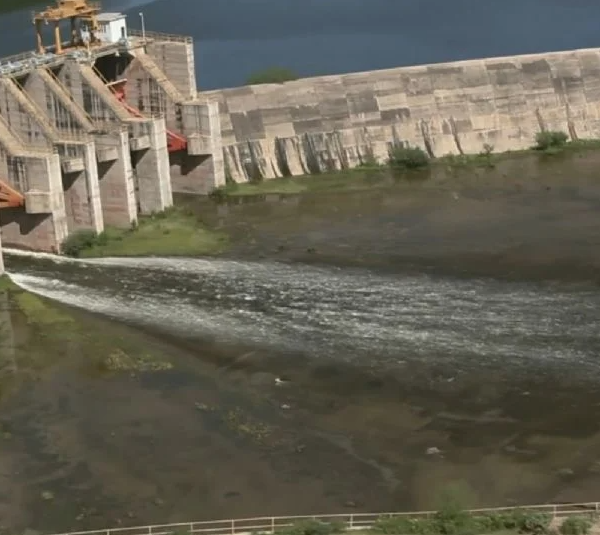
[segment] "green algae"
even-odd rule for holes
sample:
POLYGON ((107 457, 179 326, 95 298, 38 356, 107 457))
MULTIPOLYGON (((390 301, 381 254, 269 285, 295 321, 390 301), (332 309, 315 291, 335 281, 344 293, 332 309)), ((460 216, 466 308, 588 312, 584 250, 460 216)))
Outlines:
POLYGON ((139 355, 131 355, 120 348, 116 348, 109 353, 100 357, 99 362, 99 366, 101 370, 111 372, 132 372, 136 371, 143 372, 168 370, 174 368, 170 362, 158 359, 153 355, 146 353, 139 355))
POLYGON ((243 412, 241 408, 237 407, 226 412, 223 416, 223 421, 228 428, 239 436, 249 439, 253 442, 260 444, 264 444, 267 439, 272 435, 273 431, 272 427, 262 422, 256 420, 249 415, 243 412))
POLYGON ((49 305, 39 297, 33 294, 22 291, 13 296, 19 309, 26 317, 29 323, 45 325, 55 325, 55 326, 67 324, 73 325, 75 323, 73 317, 54 307, 49 305))

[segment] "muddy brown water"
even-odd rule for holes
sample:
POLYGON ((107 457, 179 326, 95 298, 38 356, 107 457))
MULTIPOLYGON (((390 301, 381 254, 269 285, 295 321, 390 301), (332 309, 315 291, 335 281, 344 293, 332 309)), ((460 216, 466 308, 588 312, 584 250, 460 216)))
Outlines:
POLYGON ((112 259, 69 261, 37 256, 11 256, 6 263, 15 283, 43 297, 32 303, 13 293, 3 299, 0 466, 0 522, 6 530, 32 528, 44 532, 245 516, 395 510, 431 507, 446 484, 457 482, 470 487, 474 506, 596 499, 600 476, 600 295, 598 288, 600 209, 599 153, 565 157, 516 159, 489 170, 437 171, 426 181, 386 180, 364 191, 334 191, 296 196, 271 196, 223 205, 182 198, 210 224, 229 230, 236 241, 228 255, 218 259, 112 259), (107 372, 98 364, 115 355, 134 363, 125 371, 107 372))

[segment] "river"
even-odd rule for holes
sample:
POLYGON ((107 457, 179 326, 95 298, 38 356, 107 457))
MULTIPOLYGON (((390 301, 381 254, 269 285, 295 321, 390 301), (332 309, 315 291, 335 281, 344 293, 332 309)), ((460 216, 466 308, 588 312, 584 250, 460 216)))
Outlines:
POLYGON ((233 249, 219 259, 160 258, 71 260, 40 254, 11 252, 6 266, 15 283, 45 300, 37 302, 13 296, 21 311, 3 300, 0 380, 0 514, 7 528, 54 531, 246 516, 415 509, 435 506, 440 489, 457 482, 470 491, 470 506, 594 500, 600 469, 600 368, 599 217, 598 154, 594 152, 562 158, 521 158, 488 170, 462 170, 424 180, 375 183, 370 191, 337 191, 259 198, 221 205, 195 198, 180 198, 212 225, 232 233, 233 249), (132 359, 140 365, 106 370, 106 360, 132 359))
MULTIPOLYGON (((143 11, 147 29, 162 32, 187 34, 195 37, 198 85, 204 89, 242 85, 251 73, 273 66, 287 67, 304 76, 322 75, 473 58, 599 46, 595 22, 600 18, 600 5, 592 0, 506 0, 501 2, 466 0, 426 0, 418 2, 379 0, 228 0, 103 0, 104 9, 125 11, 129 16, 129 25, 140 27, 139 11, 143 11)), ((4 56, 33 48, 35 42, 28 10, 0 16, 0 49, 4 56)))
MULTIPOLYGON (((229 231, 235 247, 220 259, 113 259, 69 261, 38 255, 10 255, 6 265, 15 283, 44 299, 0 293, 0 519, 9 533, 29 527, 46 532, 258 515, 395 510, 434 507, 438 489, 458 480, 472 491, 470 506, 595 499, 600 471, 600 354, 598 273, 600 268, 598 154, 564 158, 518 159, 494 170, 467 171, 418 183, 400 181, 370 190, 267 197, 233 205, 216 205, 206 200, 179 199, 200 212, 207 223, 229 231), (133 359, 137 365, 106 372, 105 359, 133 359)), ((133 23, 143 7, 148 28, 195 35, 199 82, 205 88, 240 84, 250 72, 276 63, 308 75, 491 55, 595 45, 599 5, 591 2, 507 1, 500 4, 425 2, 419 4, 340 1, 106 2, 107 9, 128 9, 133 23)), ((26 12, 0 17, 0 42, 6 54, 23 50, 31 42, 26 12)))

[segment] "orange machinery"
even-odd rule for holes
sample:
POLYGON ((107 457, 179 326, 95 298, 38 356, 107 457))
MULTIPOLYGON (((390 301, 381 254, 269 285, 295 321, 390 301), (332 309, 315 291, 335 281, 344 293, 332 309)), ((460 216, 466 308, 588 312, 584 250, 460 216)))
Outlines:
POLYGON ((84 22, 89 27, 90 35, 90 46, 100 43, 97 37, 98 27, 97 15, 101 12, 100 2, 84 0, 56 0, 56 6, 49 6, 43 11, 33 14, 33 22, 36 26, 37 52, 41 54, 45 53, 46 49, 43 43, 42 34, 42 24, 54 23, 54 33, 55 37, 54 52, 60 55, 63 51, 63 47, 60 32, 60 22, 64 20, 70 20, 71 26, 71 47, 83 46, 77 28, 77 21, 84 22))
POLYGON ((7 208, 12 208, 17 207, 24 206, 25 202, 24 196, 4 182, 0 180, 0 209, 7 208))
MULTIPOLYGON (((36 26, 37 46, 37 53, 46 53, 42 38, 41 31, 42 24, 54 23, 55 38, 54 51, 57 55, 63 53, 59 24, 62 20, 71 20, 71 47, 83 46, 77 28, 77 21, 84 21, 88 27, 90 32, 89 46, 100 44, 97 34, 98 30, 98 22, 97 17, 101 10, 100 2, 85 0, 56 0, 56 7, 48 7, 43 11, 34 14, 33 21, 36 26)), ((103 82, 107 85, 130 114, 136 117, 144 117, 140 111, 126 103, 125 94, 126 79, 113 82, 109 82, 101 76, 103 82)), ((167 130, 168 146, 169 153, 187 149, 187 139, 174 131, 167 130)))
MULTIPOLYGON (((126 93, 125 93, 127 79, 111 82, 104 81, 105 83, 119 101, 131 115, 142 119, 145 116, 139 110, 130 105, 126 101, 126 93)), ((187 149, 187 141, 185 137, 177 133, 167 129, 167 147, 169 152, 176 152, 187 149)))

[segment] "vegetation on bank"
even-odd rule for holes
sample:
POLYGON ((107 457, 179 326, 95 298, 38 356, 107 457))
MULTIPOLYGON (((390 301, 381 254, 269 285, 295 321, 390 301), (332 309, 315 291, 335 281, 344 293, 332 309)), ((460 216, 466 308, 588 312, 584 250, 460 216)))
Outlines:
POLYGON ((138 224, 128 229, 107 228, 101 235, 89 230, 75 232, 68 237, 63 244, 63 253, 68 256, 75 257, 130 256, 192 256, 217 254, 225 250, 228 244, 228 237, 224 233, 207 229, 194 213, 175 207, 163 212, 140 218, 138 224))
POLYGON ((13 324, 18 326, 20 343, 13 347, 7 345, 3 354, 0 354, 0 367, 9 365, 15 372, 0 378, 0 400, 23 378, 35 377, 45 369, 65 356, 65 347, 71 348, 77 353, 93 357, 86 359, 86 367, 95 374, 133 373, 142 372, 158 372, 171 369, 172 365, 168 359, 157 353, 151 352, 122 336, 108 336, 105 330, 95 331, 83 320, 74 315, 70 309, 25 290, 14 283, 6 274, 0 277, 0 296, 3 300, 3 307, 6 315, 0 332, 9 345, 14 336, 11 332, 13 324))
POLYGON ((348 190, 369 188, 386 177, 392 177, 406 179, 427 177, 426 171, 433 166, 442 166, 449 169, 474 168, 494 168, 500 161, 535 153, 543 155, 556 155, 590 149, 600 148, 600 140, 592 139, 569 141, 566 133, 558 131, 544 131, 537 134, 534 146, 527 150, 494 153, 494 147, 486 143, 478 154, 448 155, 436 158, 430 157, 428 153, 419 147, 412 147, 398 144, 391 149, 385 162, 379 161, 373 157, 368 157, 359 167, 298 176, 287 176, 271 180, 263 180, 257 169, 249 183, 238 184, 229 179, 227 185, 211 192, 212 198, 218 201, 233 197, 272 194, 295 194, 310 191, 318 191, 340 189, 348 190), (360 177, 358 181, 347 180, 353 177, 360 177))
POLYGON ((271 84, 278 84, 290 81, 296 80, 299 78, 298 74, 289 69, 282 67, 272 67, 267 69, 257 72, 249 76, 246 81, 246 85, 271 84))
MULTIPOLYGON (((551 532, 551 515, 523 510, 473 515, 463 510, 447 508, 439 511, 429 518, 420 518, 405 516, 389 516, 378 519, 372 529, 360 531, 384 535, 471 535, 500 534, 505 535, 520 534, 543 535, 551 532)), ((346 525, 337 522, 327 523, 314 520, 301 522, 279 532, 285 535, 334 535, 349 532, 346 525)), ((593 526, 591 517, 579 516, 566 518, 557 530, 563 535, 587 535, 593 526)))
MULTIPOLYGON (((386 162, 379 162, 374 157, 366 158, 360 166, 350 169, 336 170, 297 177, 289 176, 273 180, 264 180, 258 175, 248 184, 236 184, 229 180, 227 185, 212 192, 211 197, 217 201, 224 201, 231 197, 277 194, 289 195, 307 192, 325 192, 368 190, 383 184, 389 184, 398 180, 425 179, 431 176, 429 169, 433 166, 442 166, 446 169, 479 168, 494 168, 499 161, 534 153, 554 155, 565 152, 600 147, 600 140, 568 141, 567 135, 561 132, 544 131, 536 135, 536 145, 529 150, 506 153, 494 153, 492 145, 485 145, 479 154, 469 155, 449 155, 433 159, 423 149, 399 144, 390 149, 386 162)), ((229 237, 223 232, 207 228, 193 212, 175 207, 151 216, 140 217, 138 224, 128 229, 108 228, 98 235, 91 231, 79 231, 70 235, 63 244, 64 255, 76 257, 127 256, 206 256, 215 255, 225 251, 229 245, 229 237)))
MULTIPOLYGON (((276 530, 275 535, 336 535, 350 533, 381 535, 514 535, 520 534, 541 535, 555 533, 563 535, 588 535, 596 518, 591 515, 572 516, 567 518, 556 528, 551 527, 552 516, 544 513, 524 510, 512 510, 475 515, 463 510, 447 507, 428 517, 394 516, 381 516, 371 528, 357 530, 355 526, 351 531, 343 522, 325 522, 317 520, 308 520, 300 521, 286 528, 276 530)), ((186 535, 186 532, 179 532, 175 535, 186 535)))

